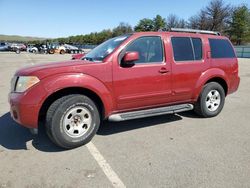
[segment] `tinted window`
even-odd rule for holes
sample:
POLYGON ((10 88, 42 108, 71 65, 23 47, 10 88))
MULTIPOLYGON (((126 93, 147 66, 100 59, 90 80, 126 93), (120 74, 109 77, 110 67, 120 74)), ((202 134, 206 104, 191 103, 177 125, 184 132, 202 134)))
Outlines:
POLYGON ((228 40, 224 39, 209 39, 209 40, 211 51, 212 58, 235 58, 235 56, 234 51, 232 46, 229 42, 228 40))
POLYGON ((163 60, 163 52, 162 41, 160 37, 144 37, 137 39, 133 42, 126 48, 126 52, 131 51, 137 51, 139 54, 139 60, 138 60, 133 63, 143 63, 158 62, 162 62, 163 60))
POLYGON ((202 58, 202 42, 200 38, 192 38, 192 41, 194 50, 195 60, 201 60, 202 58))
POLYGON ((193 61, 194 59, 193 49, 192 46, 190 38, 186 37, 174 37, 170 40, 172 40, 172 44, 174 53, 174 57, 175 61, 193 61))

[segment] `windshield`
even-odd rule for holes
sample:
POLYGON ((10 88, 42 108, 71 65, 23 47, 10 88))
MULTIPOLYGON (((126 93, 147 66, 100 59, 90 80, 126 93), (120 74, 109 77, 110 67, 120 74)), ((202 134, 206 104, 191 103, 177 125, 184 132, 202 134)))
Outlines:
POLYGON ((97 62, 102 62, 105 57, 106 57, 114 51, 121 43, 127 39, 130 35, 124 35, 122 36, 116 37, 108 40, 104 42, 95 48, 87 54, 84 56, 83 60, 87 60, 97 62))

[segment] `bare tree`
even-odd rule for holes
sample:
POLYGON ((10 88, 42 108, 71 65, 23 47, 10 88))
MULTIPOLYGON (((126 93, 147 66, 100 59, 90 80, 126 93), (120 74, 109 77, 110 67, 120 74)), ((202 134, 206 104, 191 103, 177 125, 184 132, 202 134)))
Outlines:
POLYGON ((199 18, 196 14, 195 16, 190 17, 188 21, 188 27, 194 29, 200 29, 199 26, 199 18))
POLYGON ((232 9, 231 5, 227 4, 225 4, 223 0, 212 0, 206 8, 205 7, 204 14, 206 15, 210 31, 211 30, 224 32, 222 31, 225 31, 226 27, 228 27, 228 22, 230 18, 232 9))
POLYGON ((184 19, 180 19, 178 23, 178 28, 183 28, 187 27, 187 23, 184 19))
POLYGON ((205 10, 201 10, 198 15, 193 16, 189 19, 189 23, 188 25, 190 28, 204 30, 208 30, 209 28, 209 23, 208 18, 205 12, 203 11, 205 10))
POLYGON ((210 30, 224 32, 226 31, 229 25, 229 21, 231 17, 232 7, 231 5, 227 4, 225 4, 223 0, 212 0, 209 4, 196 15, 191 17, 189 20, 189 26, 190 28, 206 30, 210 30))
POLYGON ((173 28, 185 28, 186 26, 187 25, 185 20, 183 19, 179 19, 179 17, 173 14, 170 14, 167 18, 167 27, 168 29, 173 28))

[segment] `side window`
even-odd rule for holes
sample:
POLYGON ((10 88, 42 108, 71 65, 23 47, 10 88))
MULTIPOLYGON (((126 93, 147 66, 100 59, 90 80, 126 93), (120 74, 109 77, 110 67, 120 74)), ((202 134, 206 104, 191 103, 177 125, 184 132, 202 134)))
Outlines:
POLYGON ((173 48, 174 56, 175 61, 193 61, 194 59, 193 47, 192 46, 191 41, 189 37, 172 37, 172 40, 171 38, 173 48))
POLYGON ((209 39, 209 40, 211 51, 212 58, 235 58, 235 54, 232 46, 229 42, 228 40, 224 39, 209 39))
POLYGON ((129 52, 135 51, 139 53, 139 60, 138 60, 133 63, 161 63, 163 60, 163 52, 162 41, 160 37, 155 36, 151 37, 142 37, 137 39, 127 46, 126 51, 127 52, 131 51, 129 52))
POLYGON ((195 60, 202 60, 202 42, 200 38, 192 38, 192 40, 194 51, 195 60))

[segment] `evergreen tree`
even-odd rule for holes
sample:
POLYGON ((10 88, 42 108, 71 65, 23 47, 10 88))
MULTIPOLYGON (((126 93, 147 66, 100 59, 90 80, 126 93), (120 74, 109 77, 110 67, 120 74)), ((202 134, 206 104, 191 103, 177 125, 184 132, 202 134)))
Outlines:
POLYGON ((233 12, 232 18, 232 22, 230 24, 229 34, 232 40, 236 42, 237 45, 241 45, 243 41, 249 41, 250 37, 250 12, 247 6, 243 5, 244 6, 237 7, 233 12))
POLYGON ((147 31, 154 31, 154 24, 153 20, 146 18, 145 18, 139 21, 139 23, 135 26, 134 30, 138 32, 147 31))
POLYGON ((166 20, 163 18, 161 17, 163 16, 157 15, 156 16, 153 20, 154 28, 155 31, 158 31, 160 29, 164 29, 166 26, 166 20))

